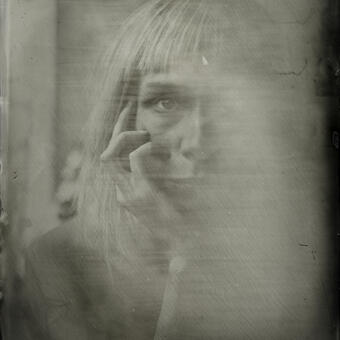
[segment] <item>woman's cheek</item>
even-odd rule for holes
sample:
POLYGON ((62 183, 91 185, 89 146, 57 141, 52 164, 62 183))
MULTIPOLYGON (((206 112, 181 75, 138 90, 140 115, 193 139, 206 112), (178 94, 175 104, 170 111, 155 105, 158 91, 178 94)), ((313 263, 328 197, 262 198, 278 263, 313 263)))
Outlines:
POLYGON ((149 132, 151 138, 151 142, 161 145, 170 149, 176 147, 180 140, 181 120, 182 115, 178 114, 170 113, 159 113, 152 110, 142 110, 138 111, 137 118, 137 130, 145 130, 149 132))
POLYGON ((169 116, 155 112, 152 111, 154 110, 138 110, 137 115, 137 122, 136 124, 137 130, 145 130, 149 132, 151 136, 157 134, 164 132, 170 127, 171 123, 171 119, 169 116))

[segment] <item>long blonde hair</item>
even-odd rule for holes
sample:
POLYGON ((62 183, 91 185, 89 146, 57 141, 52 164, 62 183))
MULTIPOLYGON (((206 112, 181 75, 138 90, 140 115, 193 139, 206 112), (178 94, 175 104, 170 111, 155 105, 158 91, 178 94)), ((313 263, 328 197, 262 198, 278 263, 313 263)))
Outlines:
MULTIPOLYGON (((115 42, 107 51, 99 66, 100 81, 96 95, 96 105, 90 117, 84 136, 85 152, 80 177, 80 188, 78 204, 79 218, 84 230, 85 240, 92 246, 96 245, 112 256, 112 252, 129 253, 121 235, 127 232, 127 226, 120 223, 115 189, 110 168, 101 164, 99 157, 109 143, 115 123, 121 111, 129 100, 137 101, 139 81, 146 73, 168 72, 172 64, 181 61, 183 57, 204 54, 209 61, 221 55, 231 55, 234 48, 239 48, 238 58, 243 58, 254 67, 263 63, 263 50, 266 46, 268 30, 263 30, 264 24, 270 22, 267 13, 252 0, 222 0, 218 1, 196 0, 152 0, 142 7, 125 22, 115 42), (254 31, 258 33, 255 40, 254 31), (261 49, 261 54, 255 54, 261 49)), ((268 57, 266 63, 268 68, 268 57)))

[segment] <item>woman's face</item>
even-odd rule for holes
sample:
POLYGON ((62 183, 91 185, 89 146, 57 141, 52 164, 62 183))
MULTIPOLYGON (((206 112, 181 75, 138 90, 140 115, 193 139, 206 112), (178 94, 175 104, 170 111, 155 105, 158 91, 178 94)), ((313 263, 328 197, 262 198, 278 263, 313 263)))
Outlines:
POLYGON ((310 115, 306 118, 303 101, 305 88, 297 89, 301 84, 294 78, 281 76, 262 68, 252 68, 243 61, 238 62, 234 56, 228 65, 228 58, 211 60, 203 55, 195 59, 184 61, 173 66, 168 73, 149 74, 142 78, 139 91, 136 124, 138 129, 147 130, 150 134, 155 153, 163 159, 163 169, 154 169, 153 175, 161 180, 164 189, 173 197, 180 198, 176 201, 195 207, 193 198, 201 200, 200 205, 205 206, 209 204, 216 206, 222 202, 225 209, 236 209, 246 206, 251 206, 253 201, 272 202, 273 197, 286 190, 288 181, 293 182, 295 174, 290 174, 291 170, 304 165, 294 163, 296 159, 301 162, 308 158, 311 150, 308 145, 314 132, 315 120, 310 115))
MULTIPOLYGON (((308 78, 270 74, 262 69, 252 69, 233 63, 230 68, 226 62, 211 62, 207 57, 195 62, 187 62, 172 68, 169 73, 148 75, 141 80, 137 117, 137 128, 149 131, 154 148, 164 154, 164 169, 158 172, 164 178, 199 178, 190 195, 183 195, 185 185, 176 186, 173 192, 174 202, 188 209, 195 208, 194 213, 184 214, 185 218, 197 218, 194 231, 190 239, 199 244, 206 242, 209 249, 219 250, 229 259, 222 268, 211 265, 212 277, 223 280, 221 295, 227 297, 229 302, 223 305, 223 301, 202 303, 202 297, 187 308, 183 305, 183 316, 191 315, 192 310, 207 316, 204 329, 211 329, 208 321, 215 320, 215 330, 225 323, 225 315, 230 315, 227 332, 235 332, 229 338, 240 338, 248 331, 260 334, 266 327, 263 320, 279 325, 277 315, 286 315, 289 319, 292 309, 301 320, 317 320, 319 307, 318 296, 312 287, 321 278, 320 269, 305 271, 310 254, 301 252, 300 241, 311 237, 310 228, 305 216, 313 216, 313 226, 321 232, 324 221, 321 215, 316 216, 313 203, 324 195, 317 183, 327 183, 326 163, 319 158, 322 136, 319 131, 323 123, 321 110, 310 109, 305 102, 314 100, 314 94, 307 82, 308 78), (286 285, 287 269, 297 283, 286 285), (247 331, 241 320, 247 319, 253 326, 247 331), (297 282, 313 282, 308 289, 297 282), (259 308, 260 312, 250 309, 249 301, 259 308), (301 298, 308 295, 308 306, 301 298), (278 309, 278 301, 283 302, 283 307, 278 309), (216 314, 219 307, 225 312, 216 314), (200 200, 198 209, 195 202, 200 200)), ((318 232, 312 232, 316 244, 320 244, 318 232)), ((289 326, 286 334, 295 334, 289 326)), ((326 251, 320 250, 325 260, 326 251)))
POLYGON ((169 73, 149 74, 142 78, 139 91, 137 117, 137 129, 147 130, 150 134, 155 153, 163 158, 164 168, 155 170, 162 175, 164 180, 169 179, 182 179, 209 178, 224 174, 232 175, 246 166, 253 168, 261 155, 266 152, 266 157, 272 152, 271 147, 272 143, 268 144, 266 129, 270 123, 270 103, 273 91, 273 82, 261 72, 252 72, 245 67, 229 67, 223 60, 211 62, 202 55, 194 61, 185 61, 172 67, 169 73))
POLYGON ((267 157, 272 153, 271 145, 266 142, 265 131, 268 121, 268 99, 264 100, 264 87, 270 88, 262 75, 257 75, 242 67, 231 68, 222 60, 213 62, 203 55, 193 60, 187 60, 172 67, 168 73, 149 74, 141 80, 138 102, 137 119, 137 129, 146 130, 150 133, 154 154, 163 159, 162 168, 152 169, 153 174, 159 181, 163 191, 183 210, 194 209, 197 216, 198 205, 205 209, 210 204, 216 216, 216 206, 222 201, 225 207, 232 196, 232 202, 243 202, 248 196, 248 186, 240 174, 245 172, 250 173, 261 163, 261 155, 267 157))
POLYGON ((201 65, 187 62, 173 69, 168 73, 151 74, 144 77, 141 83, 138 103, 137 122, 137 129, 147 130, 150 134, 154 149, 164 160, 164 178, 180 179, 201 176, 209 173, 207 165, 211 163, 218 144, 216 138, 216 124, 223 121, 222 109, 218 101, 223 92, 222 88, 218 88, 216 80, 212 77, 212 73, 208 66, 201 65))

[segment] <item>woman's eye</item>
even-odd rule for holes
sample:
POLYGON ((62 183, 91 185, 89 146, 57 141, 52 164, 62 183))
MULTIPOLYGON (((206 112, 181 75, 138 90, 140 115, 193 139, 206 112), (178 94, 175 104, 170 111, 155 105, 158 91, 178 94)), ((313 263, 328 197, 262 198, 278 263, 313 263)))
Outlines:
POLYGON ((164 98, 166 99, 161 99, 155 102, 154 107, 156 111, 161 112, 166 112, 173 111, 178 108, 178 102, 174 99, 168 98, 164 98))
POLYGON ((195 102, 193 98, 177 95, 160 95, 156 96, 152 96, 151 98, 146 97, 146 98, 141 100, 141 105, 146 109, 152 110, 159 113, 171 113, 176 112, 180 113, 182 111, 191 109, 195 102))

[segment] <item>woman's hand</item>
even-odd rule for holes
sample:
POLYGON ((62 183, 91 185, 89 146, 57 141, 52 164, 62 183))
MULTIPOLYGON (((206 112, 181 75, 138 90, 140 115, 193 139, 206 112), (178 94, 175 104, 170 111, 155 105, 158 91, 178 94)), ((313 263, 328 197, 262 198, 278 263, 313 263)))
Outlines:
POLYGON ((153 152, 149 134, 147 131, 126 131, 132 118, 132 108, 133 104, 129 103, 121 113, 116 124, 110 141, 108 146, 101 156, 101 161, 105 163, 109 166, 116 186, 117 197, 118 203, 132 214, 136 218, 139 223, 143 223, 147 228, 155 228, 161 233, 173 233, 173 229, 177 228, 179 221, 179 214, 164 193, 162 192, 157 184, 164 168, 164 161, 153 152))

